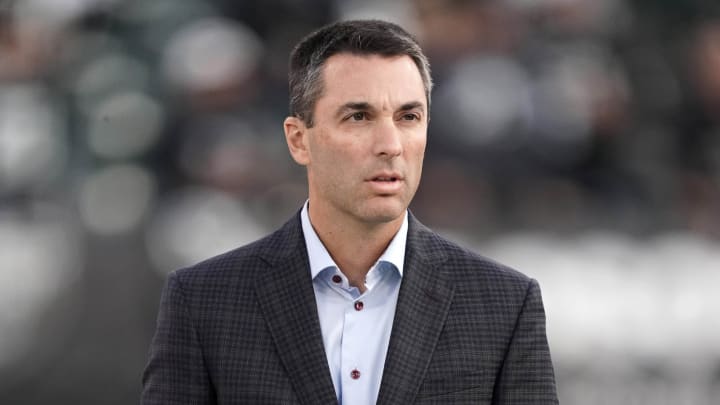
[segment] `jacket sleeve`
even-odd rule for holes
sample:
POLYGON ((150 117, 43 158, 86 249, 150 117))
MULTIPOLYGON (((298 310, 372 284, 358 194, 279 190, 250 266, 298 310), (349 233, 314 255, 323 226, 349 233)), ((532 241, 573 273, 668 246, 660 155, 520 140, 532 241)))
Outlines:
POLYGON ((215 404, 214 394, 204 362, 202 349, 197 331, 192 319, 191 312, 184 292, 176 273, 171 273, 168 277, 162 293, 155 334, 150 347, 149 360, 142 377, 143 389, 141 397, 141 405, 165 405, 182 404, 205 405, 215 404))
POLYGON ((539 286, 535 280, 531 280, 526 294, 524 303, 518 317, 514 331, 498 378, 495 383, 492 405, 518 405, 522 404, 533 405, 558 404, 553 367, 546 335, 546 319, 539 286))

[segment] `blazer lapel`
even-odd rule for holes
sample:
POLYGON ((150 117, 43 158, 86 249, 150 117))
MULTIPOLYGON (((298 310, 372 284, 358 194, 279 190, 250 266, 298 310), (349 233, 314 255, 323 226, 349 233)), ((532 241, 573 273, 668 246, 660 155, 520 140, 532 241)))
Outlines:
POLYGON ((401 285, 377 404, 405 404, 412 403, 418 391, 431 358, 451 304, 454 291, 453 285, 445 279, 440 265, 446 260, 446 254, 435 234, 426 228, 410 214, 403 279, 401 285))
POLYGON ((259 304, 266 320, 280 358, 287 372, 300 403, 309 405, 326 404, 338 404, 325 354, 306 250, 298 216, 296 216, 268 240, 267 249, 261 255, 270 265, 266 271, 258 277, 255 290, 259 304))

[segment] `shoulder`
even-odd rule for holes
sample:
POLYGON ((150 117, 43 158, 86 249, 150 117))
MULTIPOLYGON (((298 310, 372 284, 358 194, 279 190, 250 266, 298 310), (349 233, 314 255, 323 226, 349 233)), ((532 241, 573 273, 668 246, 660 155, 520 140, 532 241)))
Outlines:
POLYGON ((438 237, 448 254, 447 266, 450 270, 451 275, 457 280, 468 280, 486 283, 492 285, 503 285, 509 287, 515 287, 524 292, 533 280, 519 270, 506 265, 460 245, 455 242, 438 235, 438 237))
POLYGON ((294 216, 282 227, 270 234, 258 240, 204 260, 190 266, 173 271, 168 275, 168 283, 174 283, 184 288, 191 288, 234 285, 250 285, 254 282, 254 278, 265 268, 272 266, 276 259, 280 258, 288 252, 295 251, 304 244, 298 218, 294 216))
POLYGON ((411 243, 426 256, 428 261, 436 263, 436 270, 442 273, 444 277, 461 289, 490 290, 497 291, 524 296, 536 281, 526 275, 520 271, 461 245, 431 230, 420 223, 417 219, 413 219, 411 229, 413 229, 411 243))

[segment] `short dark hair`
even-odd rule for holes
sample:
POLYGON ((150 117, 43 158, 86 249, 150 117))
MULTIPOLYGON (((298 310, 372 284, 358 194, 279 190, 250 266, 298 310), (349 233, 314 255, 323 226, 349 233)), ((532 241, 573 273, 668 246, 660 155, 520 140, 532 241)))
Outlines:
POLYGON ((360 55, 374 55, 389 56, 407 55, 413 60, 419 71, 423 82, 427 102, 429 110, 432 85, 429 61, 422 51, 416 39, 402 28, 394 23, 377 20, 352 20, 338 22, 325 26, 313 32, 301 40, 290 53, 289 78, 290 114, 303 120, 308 127, 313 127, 313 112, 315 105, 323 90, 322 75, 322 68, 327 59, 336 54, 345 53, 360 55))

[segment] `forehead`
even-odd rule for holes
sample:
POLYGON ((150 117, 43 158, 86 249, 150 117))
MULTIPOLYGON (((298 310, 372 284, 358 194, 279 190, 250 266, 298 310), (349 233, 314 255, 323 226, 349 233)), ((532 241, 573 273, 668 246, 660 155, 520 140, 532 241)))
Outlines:
POLYGON ((358 101, 373 103, 397 103, 402 104, 411 101, 418 101, 425 105, 425 90, 421 75, 412 58, 406 55, 393 56, 371 55, 358 55, 346 53, 341 53, 332 56, 325 62, 322 75, 323 81, 323 91, 318 103, 324 100, 337 102, 358 101))

